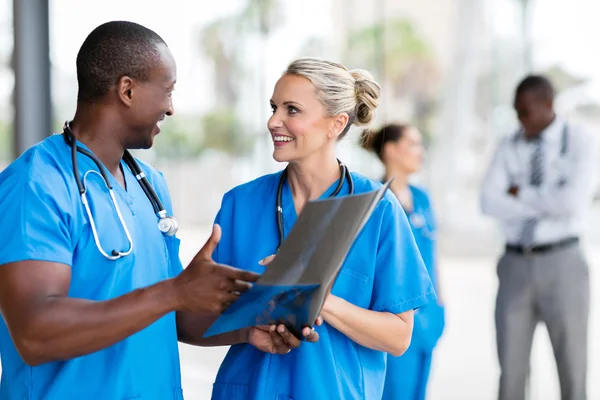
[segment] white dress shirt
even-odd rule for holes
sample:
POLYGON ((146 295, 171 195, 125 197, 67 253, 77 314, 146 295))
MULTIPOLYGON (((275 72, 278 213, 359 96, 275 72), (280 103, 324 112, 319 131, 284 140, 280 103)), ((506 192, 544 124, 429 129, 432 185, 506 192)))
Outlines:
POLYGON ((535 244, 550 244, 569 237, 578 237, 583 233, 585 217, 595 192, 597 172, 600 166, 597 159, 598 143, 596 136, 582 126, 568 121, 566 154, 561 156, 562 137, 565 120, 557 116, 554 121, 541 133, 543 156, 543 172, 542 185, 535 187, 530 185, 531 159, 535 144, 526 140, 523 135, 513 134, 502 139, 498 147, 484 179, 481 195, 481 206, 483 213, 499 220, 502 224, 507 243, 517 245, 526 220, 533 218, 538 220, 534 234, 535 244), (509 195, 508 190, 513 185, 520 187, 517 196, 509 195))

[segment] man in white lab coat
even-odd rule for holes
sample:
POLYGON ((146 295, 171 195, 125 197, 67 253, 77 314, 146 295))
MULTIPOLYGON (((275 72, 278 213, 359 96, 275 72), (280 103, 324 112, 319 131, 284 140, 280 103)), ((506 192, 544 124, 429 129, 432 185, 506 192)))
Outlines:
POLYGON ((499 145, 484 180, 481 195, 481 206, 484 213, 499 220, 504 231, 507 246, 497 266, 499 283, 495 313, 497 348, 501 371, 498 400, 524 400, 529 371, 530 355, 535 328, 538 322, 545 323, 552 343, 559 375, 562 400, 586 400, 586 390, 589 293, 588 265, 579 244, 586 215, 593 197, 596 179, 597 141, 595 135, 580 125, 567 121, 556 114, 553 107, 554 89, 546 77, 533 75, 525 78, 516 89, 514 104, 521 127, 517 132, 504 138, 499 145))

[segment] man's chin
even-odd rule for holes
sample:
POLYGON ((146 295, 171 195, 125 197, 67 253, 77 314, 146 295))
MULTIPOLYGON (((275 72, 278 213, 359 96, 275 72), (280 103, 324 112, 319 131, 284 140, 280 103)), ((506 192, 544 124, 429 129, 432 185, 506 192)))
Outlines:
POLYGON ((154 142, 153 138, 151 138, 145 142, 141 148, 142 149, 147 150, 151 148, 153 146, 154 142))
POLYGON ((153 145, 154 141, 152 137, 142 142, 132 143, 127 146, 127 149, 134 150, 146 150, 150 149, 153 145))

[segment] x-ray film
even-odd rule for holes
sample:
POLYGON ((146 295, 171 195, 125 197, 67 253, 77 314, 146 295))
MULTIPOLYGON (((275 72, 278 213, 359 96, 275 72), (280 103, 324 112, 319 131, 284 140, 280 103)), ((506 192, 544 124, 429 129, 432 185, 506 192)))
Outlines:
POLYGON ((298 338, 302 338, 301 331, 303 327, 313 325, 320 312, 326 297, 334 283, 350 249, 378 203, 390 185, 391 180, 378 190, 356 195, 330 198, 308 202, 281 247, 279 252, 250 290, 242 294, 210 327, 203 337, 207 337, 252 326, 283 324, 298 338))

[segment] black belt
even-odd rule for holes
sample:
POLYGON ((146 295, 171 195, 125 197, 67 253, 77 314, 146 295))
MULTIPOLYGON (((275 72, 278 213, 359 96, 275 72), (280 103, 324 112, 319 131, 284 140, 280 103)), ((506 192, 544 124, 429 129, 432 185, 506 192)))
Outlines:
POLYGON ((506 245, 506 252, 510 252, 522 254, 540 254, 549 252, 563 248, 579 242, 579 237, 572 237, 570 238, 564 239, 557 242, 547 244, 537 245, 530 248, 518 245, 506 245))

